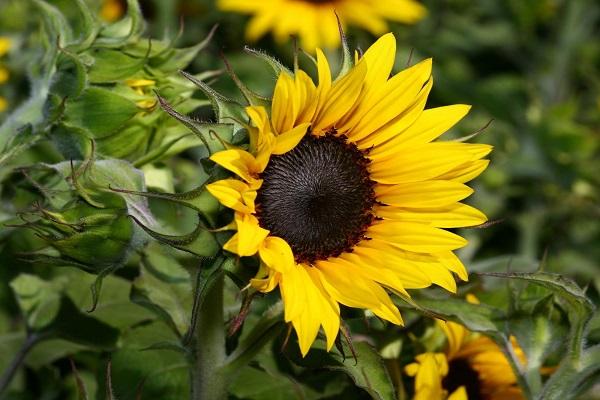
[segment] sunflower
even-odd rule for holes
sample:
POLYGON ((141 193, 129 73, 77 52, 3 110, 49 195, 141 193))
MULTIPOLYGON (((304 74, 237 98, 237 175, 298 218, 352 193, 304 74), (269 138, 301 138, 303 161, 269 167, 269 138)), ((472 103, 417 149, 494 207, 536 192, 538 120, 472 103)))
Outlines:
POLYGON ((118 20, 125 14, 126 10, 126 5, 125 1, 121 0, 103 0, 100 11, 100 15, 102 19, 108 22, 114 22, 118 20))
MULTIPOLYGON (((489 399, 498 400, 520 400, 524 398, 518 385, 513 371, 504 354, 497 344, 487 337, 470 332, 462 325, 451 322, 436 321, 447 337, 447 349, 445 353, 426 353, 418 355, 415 362, 406 366, 405 370, 408 375, 415 377, 415 393, 414 400, 485 400, 489 399)), ((526 362, 525 355, 513 336, 510 343, 522 363, 526 362)))
POLYGON ((256 41, 268 31, 272 30, 276 40, 280 42, 286 42, 291 34, 299 36, 302 46, 307 50, 311 51, 319 46, 334 48, 339 46, 340 38, 335 18, 334 9, 338 14, 341 20, 349 24, 358 26, 376 35, 381 35, 389 29, 385 19, 411 24, 417 22, 425 16, 426 8, 415 0, 264 0, 258 1, 236 0, 219 0, 218 5, 222 10, 249 14, 253 15, 246 32, 248 41, 256 41))
MULTIPOLYGON (((11 40, 7 37, 0 37, 0 58, 7 54, 10 49, 11 45, 11 40)), ((0 63, 0 85, 1 85, 7 82, 10 76, 8 69, 0 63)), ((0 96, 0 113, 5 111, 8 107, 8 103, 6 99, 2 96, 0 96)))
POLYGON ((245 109, 251 121, 249 151, 233 148, 212 154, 211 160, 238 176, 208 184, 206 189, 225 206, 234 210, 234 220, 230 227, 237 230, 223 248, 240 256, 260 256, 261 267, 251 285, 259 291, 268 292, 278 286, 284 303, 284 318, 295 328, 303 356, 307 353, 322 325, 330 349, 338 333, 340 322, 340 305, 371 310, 376 316, 395 324, 402 324, 401 316, 385 289, 407 297, 407 289, 423 288, 435 284, 453 292, 457 291, 453 273, 467 281, 467 271, 452 251, 467 244, 462 237, 442 229, 482 224, 487 219, 479 210, 459 202, 474 191, 463 183, 480 174, 490 161, 482 159, 492 150, 489 145, 454 142, 431 142, 468 114, 469 105, 455 105, 423 110, 432 83, 430 58, 389 78, 394 63, 396 42, 393 34, 385 34, 343 75, 333 81, 327 59, 317 48, 318 85, 302 70, 281 73, 276 83, 270 113, 262 107, 250 106, 245 109))

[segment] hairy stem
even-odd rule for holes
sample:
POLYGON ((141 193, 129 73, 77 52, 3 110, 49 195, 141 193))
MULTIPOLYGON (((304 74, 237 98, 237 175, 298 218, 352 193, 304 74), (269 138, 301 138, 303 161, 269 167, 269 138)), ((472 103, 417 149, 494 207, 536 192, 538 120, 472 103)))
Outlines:
POLYGON ((0 395, 2 395, 6 389, 7 389, 15 375, 19 369, 30 350, 36 344, 42 339, 42 335, 32 334, 28 334, 25 340, 15 355, 5 371, 4 371, 0 377, 0 395))
POLYGON ((191 373, 191 400, 226 400, 226 382, 221 370, 226 358, 225 347, 225 335, 223 301, 224 274, 219 274, 212 285, 207 288, 206 296, 198 312, 197 319, 197 324, 195 328, 194 361, 191 373))

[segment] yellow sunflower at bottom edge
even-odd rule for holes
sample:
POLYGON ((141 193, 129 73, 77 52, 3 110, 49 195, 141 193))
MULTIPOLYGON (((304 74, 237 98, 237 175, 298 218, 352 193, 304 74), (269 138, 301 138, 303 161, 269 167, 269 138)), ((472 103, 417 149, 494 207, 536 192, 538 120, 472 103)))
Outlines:
POLYGON ((237 230, 223 248, 240 256, 260 256, 261 267, 251 285, 259 291, 268 292, 279 286, 284 305, 284 319, 294 325, 301 351, 305 356, 322 326, 330 350, 339 331, 341 305, 371 310, 376 316, 395 324, 402 324, 401 316, 386 290, 408 297, 407 289, 423 288, 435 284, 452 292, 456 291, 455 273, 461 280, 468 280, 466 269, 452 251, 467 244, 466 239, 442 229, 478 225, 487 220, 481 212, 460 202, 474 191, 464 184, 480 174, 489 163, 483 158, 492 150, 490 145, 433 141, 468 114, 469 106, 461 105, 424 109, 432 83, 430 58, 389 78, 394 64, 396 42, 393 34, 386 34, 373 44, 347 73, 333 80, 327 58, 317 49, 318 85, 302 70, 280 74, 275 87, 270 114, 262 107, 249 107, 245 110, 252 122, 249 150, 229 149, 212 154, 211 160, 240 177, 221 180, 207 185, 207 190, 225 206, 235 211, 231 228, 237 230))
MULTIPOLYGON (((415 377, 415 400, 520 400, 524 399, 511 366, 499 346, 486 336, 470 332, 462 325, 452 322, 445 322, 438 320, 438 325, 446 335, 447 341, 447 349, 445 353, 424 353, 417 356, 415 362, 406 366, 405 370, 408 375, 415 377)), ((511 344, 521 363, 526 364, 526 356, 515 338, 511 337, 511 344)))

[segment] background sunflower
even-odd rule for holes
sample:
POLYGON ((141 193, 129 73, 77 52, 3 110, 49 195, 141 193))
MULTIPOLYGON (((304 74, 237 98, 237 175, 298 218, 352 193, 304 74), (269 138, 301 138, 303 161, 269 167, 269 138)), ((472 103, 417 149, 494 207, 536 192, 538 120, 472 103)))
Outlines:
POLYGON ((412 24, 423 18, 426 14, 426 7, 414 0, 389 0, 385 2, 374 0, 269 0, 253 2, 241 0, 218 0, 217 5, 224 11, 250 14, 252 17, 246 30, 246 37, 250 42, 254 42, 270 31, 279 43, 287 42, 291 36, 299 37, 301 46, 311 52, 317 47, 335 48, 339 46, 340 39, 336 24, 334 12, 338 14, 343 23, 357 26, 375 35, 380 35, 388 31, 387 20, 412 24))

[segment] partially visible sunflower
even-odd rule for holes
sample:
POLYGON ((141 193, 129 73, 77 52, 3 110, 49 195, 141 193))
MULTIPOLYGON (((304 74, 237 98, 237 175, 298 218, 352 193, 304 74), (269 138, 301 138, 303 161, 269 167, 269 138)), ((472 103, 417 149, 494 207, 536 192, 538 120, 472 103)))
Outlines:
POLYGON ((123 0, 103 0, 100 11, 100 15, 102 19, 108 22, 114 22, 120 19, 125 14, 126 10, 126 2, 123 0))
POLYGON ((384 288, 408 297, 407 289, 423 288, 435 284, 452 292, 456 292, 455 272, 461 280, 467 280, 467 271, 452 251, 468 243, 461 237, 444 229, 482 224, 487 219, 479 210, 459 202, 474 191, 463 184, 480 174, 490 161, 482 159, 492 150, 490 145, 455 142, 432 142, 465 116, 470 106, 456 105, 423 110, 433 82, 431 75, 432 61, 428 59, 389 78, 394 63, 396 42, 393 34, 386 34, 378 40, 346 74, 333 81, 327 59, 321 50, 317 49, 318 86, 303 70, 280 74, 275 87, 270 114, 262 107, 253 106, 245 109, 251 121, 249 150, 230 149, 215 153, 210 159, 241 178, 220 180, 207 186, 208 191, 224 205, 235 211, 231 228, 238 230, 223 248, 240 256, 259 255, 262 264, 256 278, 251 283, 258 291, 269 292, 279 285, 285 308, 285 320, 295 326, 302 354, 306 354, 322 325, 330 349, 338 333, 340 322, 340 304, 370 310, 376 315, 395 324, 402 324, 401 315, 384 288))
POLYGON ((247 28, 247 39, 254 42, 271 30, 277 41, 282 42, 288 41, 290 35, 299 36, 302 46, 305 50, 312 51, 317 47, 335 48, 341 43, 334 13, 335 10, 343 22, 363 28, 375 35, 381 35, 388 30, 387 20, 411 24, 417 22, 426 15, 426 8, 415 0, 263 0, 259 1, 237 0, 218 0, 218 6, 223 10, 249 14, 253 16, 247 28))
MULTIPOLYGON (((11 40, 7 37, 0 37, 0 58, 7 54, 10 49, 11 45, 11 40)), ((1 85, 7 82, 10 76, 8 69, 0 63, 0 85, 1 85)), ((2 96, 0 96, 0 113, 4 111, 8 108, 8 103, 6 99, 2 96)))
MULTIPOLYGON (((470 332, 463 326, 458 323, 438 321, 438 325, 443 331, 447 338, 447 348, 445 353, 424 353, 416 356, 416 362, 406 366, 405 370, 408 375, 415 377, 415 393, 414 400, 518 400, 524 399, 511 366, 499 346, 486 336, 470 332)), ((522 363, 526 362, 525 354, 518 344, 515 338, 511 337, 511 344, 517 356, 522 363)))

